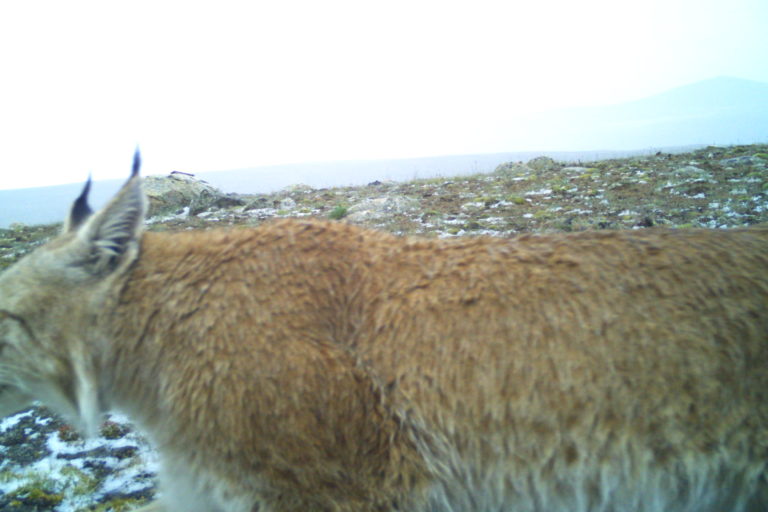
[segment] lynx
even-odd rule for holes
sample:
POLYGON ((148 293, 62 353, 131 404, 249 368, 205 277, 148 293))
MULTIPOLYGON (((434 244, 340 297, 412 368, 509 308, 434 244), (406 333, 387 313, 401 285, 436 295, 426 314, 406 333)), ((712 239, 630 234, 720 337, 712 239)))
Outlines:
POLYGON ((74 203, 60 235, 0 274, 0 413, 9 414, 39 399, 86 432, 93 432, 106 411, 126 412, 157 446, 162 458, 161 501, 152 510, 215 512, 359 511, 474 512, 531 512, 766 511, 768 501, 768 229, 617 231, 444 240, 399 237, 338 222, 282 219, 255 228, 142 234, 145 205, 136 157, 131 177, 106 207, 93 213, 87 203, 90 181, 74 203))

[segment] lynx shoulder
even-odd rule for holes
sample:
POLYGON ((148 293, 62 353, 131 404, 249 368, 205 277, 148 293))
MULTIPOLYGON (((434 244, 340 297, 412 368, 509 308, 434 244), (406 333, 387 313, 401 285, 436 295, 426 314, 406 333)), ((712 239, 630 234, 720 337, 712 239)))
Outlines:
POLYGON ((94 214, 87 205, 87 188, 74 205, 61 235, 0 275, 0 413, 9 414, 37 398, 88 432, 106 410, 121 410, 132 417, 161 450, 164 510, 239 512, 326 511, 735 511, 768 511, 768 227, 726 230, 649 230, 442 240, 403 238, 334 222, 282 220, 251 229, 175 233, 141 233, 145 206, 136 162, 133 175, 107 206, 94 214))

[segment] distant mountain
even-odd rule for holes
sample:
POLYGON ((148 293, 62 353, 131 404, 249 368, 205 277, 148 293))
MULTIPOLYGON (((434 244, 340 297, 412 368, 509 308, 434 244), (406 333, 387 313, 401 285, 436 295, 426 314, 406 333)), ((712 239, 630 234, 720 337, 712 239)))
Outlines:
POLYGON ((501 130, 511 149, 517 148, 549 150, 624 149, 665 146, 749 144, 768 140, 768 83, 728 77, 718 77, 673 89, 641 100, 610 106, 577 108, 553 111, 511 120, 506 128, 501 130))

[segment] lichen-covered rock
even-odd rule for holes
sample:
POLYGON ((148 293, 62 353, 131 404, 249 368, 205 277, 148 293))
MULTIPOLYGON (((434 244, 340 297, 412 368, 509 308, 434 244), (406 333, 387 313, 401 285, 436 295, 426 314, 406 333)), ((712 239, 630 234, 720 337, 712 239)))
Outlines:
POLYGON ((494 171, 494 173, 499 175, 513 177, 517 177, 529 175, 533 173, 533 169, 529 167, 521 162, 507 162, 497 166, 494 171))
POLYGON ((708 171, 693 165, 688 165, 678 168, 672 172, 672 176, 681 180, 708 181, 713 179, 712 173, 708 171))
POLYGON ((540 156, 535 158, 528 161, 527 166, 534 170, 538 172, 542 172, 554 170, 559 166, 552 158, 544 156, 540 156))
POLYGON ((350 207, 347 212, 346 219, 352 222, 365 222, 399 214, 403 214, 419 208, 419 204, 417 200, 404 196, 394 195, 382 197, 366 199, 350 207))
POLYGON ((758 154, 754 155, 747 155, 729 158, 720 160, 720 164, 726 167, 731 167, 757 165, 763 166, 768 163, 768 155, 763 155, 758 154))
POLYGON ((174 172, 166 176, 149 176, 144 179, 144 188, 149 201, 149 216, 179 211, 188 206, 190 215, 195 215, 213 207, 226 207, 244 204, 242 200, 235 196, 224 193, 206 182, 188 174, 174 172))
POLYGON ((301 183, 298 184, 290 185, 282 190, 282 192, 292 194, 294 193, 299 194, 305 194, 310 193, 315 191, 314 187, 301 183))

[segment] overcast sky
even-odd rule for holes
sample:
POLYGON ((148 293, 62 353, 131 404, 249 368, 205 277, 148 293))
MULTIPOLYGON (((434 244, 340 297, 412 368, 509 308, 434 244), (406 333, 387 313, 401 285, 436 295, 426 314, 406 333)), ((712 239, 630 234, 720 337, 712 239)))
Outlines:
POLYGON ((722 74, 768 82, 768 0, 625 0, 375 1, 358 0, 213 2, 137 1, 128 2, 60 0, 0 2, 0 189, 82 181, 91 172, 96 180, 127 176, 134 146, 139 143, 144 157, 144 173, 215 170, 304 161, 387 158, 525 150, 510 143, 492 147, 473 133, 473 127, 500 122, 531 111, 624 102, 722 74))

